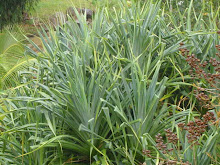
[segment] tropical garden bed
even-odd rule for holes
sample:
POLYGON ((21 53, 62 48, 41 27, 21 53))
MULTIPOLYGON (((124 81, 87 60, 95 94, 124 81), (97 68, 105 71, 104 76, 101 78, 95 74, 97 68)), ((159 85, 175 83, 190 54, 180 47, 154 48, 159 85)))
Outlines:
MULTIPOLYGON (((85 15, 76 12, 77 21, 69 18, 68 22, 46 32, 43 27, 38 34, 42 44, 41 48, 27 37, 25 42, 18 42, 21 51, 18 58, 23 61, 13 66, 18 67, 9 73, 10 68, 6 62, 2 68, 7 65, 9 69, 2 72, 1 89, 1 110, 0 163, 5 164, 95 164, 128 164, 140 164, 145 165, 164 164, 199 165, 220 164, 220 148, 219 122, 220 118, 220 94, 219 90, 220 68, 220 19, 219 6, 203 1, 198 12, 197 2, 191 1, 183 7, 178 3, 164 2, 160 1, 134 2, 121 1, 116 3, 114 8, 108 5, 97 7, 90 25, 85 15), (27 40, 32 46, 27 45, 27 40)), ((6 58, 13 53, 13 43, 0 60, 7 62, 6 58)))

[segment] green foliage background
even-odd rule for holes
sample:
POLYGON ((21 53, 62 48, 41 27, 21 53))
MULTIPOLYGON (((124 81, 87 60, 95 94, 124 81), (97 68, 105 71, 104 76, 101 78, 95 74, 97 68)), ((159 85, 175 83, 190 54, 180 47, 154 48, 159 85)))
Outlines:
MULTIPOLYGON (((79 163, 84 164, 146 164, 158 164, 162 159, 171 161, 175 157, 184 162, 188 161, 192 164, 204 165, 219 162, 217 150, 220 129, 218 124, 209 126, 206 132, 199 139, 201 145, 191 148, 185 135, 178 140, 182 150, 176 149, 174 155, 167 155, 158 150, 154 138, 157 133, 164 135, 164 129, 169 128, 180 136, 182 132, 177 128, 178 123, 186 123, 201 117, 201 112, 210 110, 200 108, 192 92, 196 83, 208 86, 203 79, 195 80, 191 78, 188 72, 189 68, 185 59, 179 51, 179 45, 182 41, 191 53, 195 53, 201 61, 216 57, 215 45, 220 44, 220 38, 218 34, 219 8, 214 9, 203 1, 201 12, 195 13, 196 7, 192 0, 187 8, 183 9, 176 8, 175 12, 171 11, 168 1, 164 5, 154 1, 129 3, 125 1, 116 3, 117 11, 109 6, 97 9, 91 25, 87 25, 85 16, 77 15, 80 26, 72 19, 62 27, 57 27, 56 31, 50 30, 49 35, 43 30, 39 33, 44 49, 42 50, 35 44, 29 40, 39 52, 26 47, 25 52, 38 62, 36 66, 25 68, 18 70, 23 73, 18 75, 19 86, 5 90, 5 95, 1 95, 2 105, 0 109, 1 124, 0 153, 0 162, 7 164, 69 164, 79 163), (142 153, 143 148, 151 151, 154 158, 149 158, 142 153), (183 97, 187 98, 183 103, 179 104, 183 97)), ((219 106, 211 111, 217 116, 219 106)))
POLYGON ((22 12, 25 11, 27 12, 28 11, 33 8, 33 6, 40 0, 1 0, 0 5, 0 29, 2 30, 4 26, 17 22, 22 20, 22 12))

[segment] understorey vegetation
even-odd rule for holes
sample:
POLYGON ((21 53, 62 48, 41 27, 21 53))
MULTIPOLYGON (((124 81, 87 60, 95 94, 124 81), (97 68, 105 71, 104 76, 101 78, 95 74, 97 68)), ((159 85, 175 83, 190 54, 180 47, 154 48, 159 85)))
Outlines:
POLYGON ((204 1, 201 5, 201 11, 197 10, 195 1, 190 0, 186 8, 181 8, 179 3, 172 3, 161 1, 118 1, 114 8, 109 6, 96 9, 92 17, 92 21, 88 23, 85 14, 78 13, 75 7, 77 21, 69 16, 67 22, 54 28, 50 27, 38 29, 42 48, 26 37, 32 46, 21 41, 23 56, 21 67, 10 73, 2 72, 2 76, 7 75, 5 80, 1 81, 0 114, 0 164, 48 165, 87 164, 98 165, 102 164, 117 165, 166 165, 207 165, 220 163, 220 108, 220 72, 220 8, 204 1))

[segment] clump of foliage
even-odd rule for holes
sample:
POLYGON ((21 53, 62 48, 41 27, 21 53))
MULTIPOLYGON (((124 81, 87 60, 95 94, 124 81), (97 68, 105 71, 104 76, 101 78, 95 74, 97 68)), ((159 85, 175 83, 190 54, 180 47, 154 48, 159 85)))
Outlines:
MULTIPOLYGON (((160 133, 155 136, 156 147, 161 154, 159 158, 160 163, 172 165, 180 164, 183 165, 201 164, 203 165, 210 164, 211 160, 216 163, 216 159, 210 153, 216 149, 211 146, 212 145, 211 141, 217 144, 216 140, 217 140, 218 136, 219 126, 216 122, 216 118, 214 112, 208 112, 203 115, 202 119, 197 118, 193 121, 189 121, 187 124, 183 123, 179 123, 174 131, 169 129, 165 130, 165 136, 162 136, 160 133)), ((152 159, 158 159, 154 155, 151 150, 143 150, 143 154, 152 159)))
POLYGON ((3 27, 9 24, 13 24, 14 23, 22 20, 23 16, 23 12, 28 11, 34 7, 34 5, 40 0, 3 0, 2 2, 1 0, 0 11, 0 30, 4 28, 3 27))
POLYGON ((3 97, 4 107, 0 108, 1 114, 0 162, 12 164, 64 164, 78 162, 86 164, 148 164, 167 163, 204 164, 216 162, 217 156, 215 151, 216 141, 219 137, 219 131, 218 116, 214 117, 218 111, 206 112, 204 117, 195 109, 197 101, 192 93, 195 79, 189 76, 190 67, 179 48, 189 50, 189 56, 194 52, 200 58, 210 58, 217 54, 212 49, 219 41, 216 22, 217 16, 210 15, 210 22, 204 22, 202 13, 196 23, 191 20, 192 3, 186 11, 187 17, 183 14, 177 15, 162 12, 160 1, 153 3, 149 1, 145 4, 137 3, 130 6, 123 2, 119 4, 120 8, 112 14, 108 9, 97 10, 91 25, 87 25, 86 18, 77 13, 79 24, 70 19, 63 27, 57 27, 56 31, 50 30, 48 35, 42 28, 42 33, 39 33, 45 50, 32 43, 39 53, 27 48, 26 53, 38 60, 38 65, 32 68, 33 72, 28 72, 30 76, 19 76, 21 85, 15 88, 7 97, 3 97), (182 97, 186 97, 186 103, 178 104, 182 97), (175 17, 179 17, 180 22, 175 22, 175 17), (163 140, 166 136, 168 141, 163 140), (193 132, 194 128, 198 130, 193 132), (197 157, 194 153, 198 153, 197 157))
MULTIPOLYGON (((196 89, 193 92, 198 100, 198 101, 200 105, 201 109, 215 109, 218 105, 220 102, 219 98, 220 96, 219 92, 220 90, 220 82, 219 84, 220 78, 220 58, 219 53, 220 49, 220 45, 215 45, 216 49, 216 58, 210 57, 210 60, 203 60, 201 63, 201 59, 197 58, 195 54, 190 55, 189 53, 190 51, 185 48, 183 49, 180 48, 181 54, 185 57, 187 62, 190 67, 189 71, 189 75, 194 79, 194 85, 196 89), (200 83, 201 78, 203 81, 203 83, 200 83)), ((181 45, 184 46, 183 42, 181 45)))

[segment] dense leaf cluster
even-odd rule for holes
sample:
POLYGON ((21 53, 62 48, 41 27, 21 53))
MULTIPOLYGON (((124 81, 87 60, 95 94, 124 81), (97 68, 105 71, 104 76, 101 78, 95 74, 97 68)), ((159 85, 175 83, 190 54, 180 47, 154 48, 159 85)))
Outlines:
POLYGON ((20 21, 22 18, 22 13, 25 11, 29 11, 35 5, 38 0, 0 0, 0 28, 1 30, 4 26, 9 24, 12 23, 20 21))
POLYGON ((15 79, 8 76, 4 84, 8 90, 4 90, 0 96, 0 134, 0 164, 70 164, 74 162, 87 165, 109 164, 138 165, 168 164, 195 165, 219 164, 220 142, 220 116, 219 101, 214 88, 205 76, 213 78, 220 72, 215 69, 216 62, 219 61, 220 39, 218 24, 219 20, 219 13, 213 14, 203 14, 207 11, 205 0, 198 17, 194 12, 196 7, 192 2, 183 12, 177 8, 175 13, 168 2, 164 10, 161 1, 153 3, 149 1, 144 4, 138 3, 118 3, 118 10, 96 10, 91 23, 87 24, 86 17, 76 12, 78 22, 70 19, 66 23, 47 32, 43 28, 39 35, 42 42, 42 48, 30 41, 35 50, 30 47, 26 46, 25 55, 30 55, 33 59, 28 59, 25 66, 12 71, 18 79, 16 86, 9 81, 15 79), (199 104, 200 100, 210 101, 211 109, 199 104), (193 92, 197 89, 204 93, 198 98, 198 91, 193 92), (190 69, 194 74, 203 75, 200 77, 192 75, 190 69), (38 61, 33 64, 33 60, 38 61))

